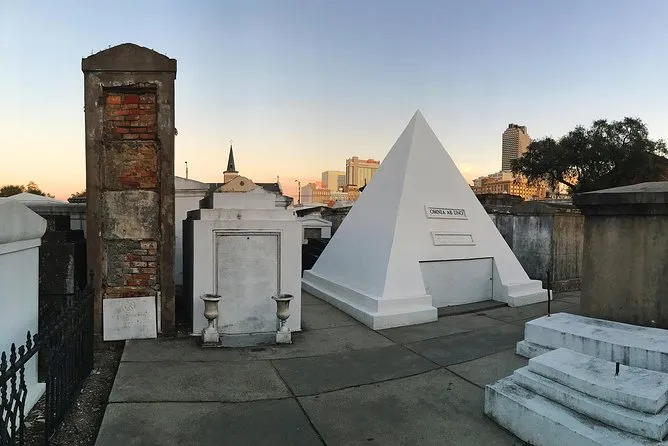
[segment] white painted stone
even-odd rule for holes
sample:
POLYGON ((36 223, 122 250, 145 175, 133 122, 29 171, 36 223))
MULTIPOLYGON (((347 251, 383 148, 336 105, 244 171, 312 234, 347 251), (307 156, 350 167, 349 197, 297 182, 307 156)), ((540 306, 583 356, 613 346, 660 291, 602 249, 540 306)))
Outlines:
POLYGON ((175 285, 179 286, 183 286, 183 222, 187 217, 188 211, 198 209, 200 200, 204 198, 211 186, 207 183, 175 176, 174 178, 175 186, 175 224, 174 275, 175 285))
POLYGON ((650 370, 619 365, 619 375, 616 375, 616 363, 611 362, 579 353, 564 348, 560 348, 529 360, 528 370, 557 382, 575 390, 605 401, 634 410, 656 414, 668 403, 668 374, 650 370))
POLYGON ((279 344, 290 344, 292 343, 291 336, 291 332, 280 332, 280 331, 276 333, 276 343, 279 344))
POLYGON ((549 317, 545 316, 525 323, 525 341, 550 349, 554 349, 562 347, 594 357, 635 367, 664 372, 668 372, 668 330, 637 326, 576 315, 560 312, 549 317))
MULTIPOLYGON (((46 220, 18 201, 8 198, 0 200, 0 352, 8 353, 13 342, 18 346, 25 344, 27 331, 36 334, 38 329, 39 301, 39 247, 46 228, 46 220)), ((27 390, 26 413, 31 409, 44 392, 46 384, 38 383, 37 366, 37 357, 35 356, 25 364, 25 379, 27 390)))
MULTIPOLYGON (((319 216, 310 214, 302 217, 298 217, 302 224, 304 231, 308 229, 318 229, 320 232, 320 238, 325 239, 331 239, 331 234, 332 222, 329 221, 319 216)), ((306 238, 304 235, 303 240, 305 244, 307 240, 306 238)))
POLYGON ((596 398, 568 387, 562 384, 533 372, 527 366, 515 371, 511 379, 524 388, 551 401, 558 403, 580 414, 620 430, 656 440, 662 440, 668 432, 668 411, 664 410, 657 414, 650 414, 626 408, 619 405, 596 398))
POLYGON ((664 443, 628 433, 593 420, 531 391, 518 384, 510 376, 485 387, 485 414, 499 424, 527 443, 537 446, 613 446, 658 445, 664 443))
MULTIPOLYGON (((342 309, 373 328, 414 324, 436 320, 437 312, 431 296, 426 292, 420 262, 493 258, 493 298, 513 306, 544 301, 548 295, 539 282, 530 280, 492 221, 423 117, 418 110, 392 149, 312 269, 305 272, 302 283, 306 290, 342 309), (474 243, 459 244, 434 243, 433 232, 469 234, 474 243)), ((445 305, 462 304, 454 294, 451 301, 440 302, 445 305)), ((479 300, 479 295, 469 301, 479 300)))
POLYGON ((157 338, 156 298, 153 295, 143 297, 117 298, 103 300, 103 337, 104 341, 157 338))
POLYGON ((493 296, 493 258, 480 259, 455 260, 432 262, 420 262, 422 275, 427 293, 432 296, 432 304, 437 307, 443 307, 448 305, 469 303, 478 301, 491 300, 493 296))
POLYGON ((551 349, 528 342, 523 340, 524 341, 519 341, 516 345, 516 354, 524 357, 530 359, 542 354, 549 352, 551 349))
POLYGON ((198 335, 206 325, 200 295, 210 293, 220 295, 218 327, 222 345, 240 345, 252 338, 244 335, 256 335, 253 339, 265 339, 262 332, 274 340, 277 327, 276 305, 271 296, 282 293, 293 295, 287 327, 292 331, 301 331, 301 265, 302 225, 296 216, 294 208, 288 207, 282 195, 269 192, 259 186, 246 192, 218 192, 202 200, 200 209, 190 211, 184 225, 184 268, 191 268, 190 272, 184 270, 186 280, 184 284, 184 295, 192 310, 193 334, 198 335), (229 343, 225 337, 234 337, 229 343))

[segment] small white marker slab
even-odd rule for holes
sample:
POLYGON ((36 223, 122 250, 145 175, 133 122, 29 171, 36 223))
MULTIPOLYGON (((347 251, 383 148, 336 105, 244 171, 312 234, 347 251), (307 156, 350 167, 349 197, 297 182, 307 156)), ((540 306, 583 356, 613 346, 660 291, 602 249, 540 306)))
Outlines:
POLYGON ((157 333, 156 299, 153 295, 144 297, 103 299, 103 341, 156 338, 157 333))

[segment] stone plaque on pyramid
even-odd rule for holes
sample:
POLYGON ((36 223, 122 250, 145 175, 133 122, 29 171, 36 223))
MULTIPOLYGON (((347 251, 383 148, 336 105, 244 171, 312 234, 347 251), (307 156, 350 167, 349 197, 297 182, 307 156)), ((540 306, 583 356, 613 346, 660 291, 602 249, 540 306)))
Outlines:
POLYGON ((546 300, 547 294, 540 281, 530 279, 421 113, 417 111, 382 163, 379 169, 311 270, 305 271, 302 282, 304 289, 334 305, 374 329, 380 329, 429 322, 437 319, 437 308, 489 300, 504 302, 511 306, 525 305, 546 300))

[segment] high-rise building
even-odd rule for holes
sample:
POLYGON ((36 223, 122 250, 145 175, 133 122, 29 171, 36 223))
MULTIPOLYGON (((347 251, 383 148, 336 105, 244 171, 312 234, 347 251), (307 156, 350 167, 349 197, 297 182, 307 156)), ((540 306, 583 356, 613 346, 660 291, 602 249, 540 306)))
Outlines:
POLYGON ((360 160, 356 155, 352 158, 346 160, 346 182, 348 186, 356 186, 361 187, 367 184, 371 179, 380 165, 380 162, 372 159, 360 160))
POLYGON ((502 171, 511 171, 511 161, 520 157, 526 152, 531 141, 531 139, 527 132, 527 127, 511 123, 503 133, 502 138, 502 171))
POLYGON ((346 173, 342 171, 333 171, 332 170, 328 171, 322 172, 322 179, 323 187, 329 189, 330 191, 335 192, 345 185, 345 177, 346 173))

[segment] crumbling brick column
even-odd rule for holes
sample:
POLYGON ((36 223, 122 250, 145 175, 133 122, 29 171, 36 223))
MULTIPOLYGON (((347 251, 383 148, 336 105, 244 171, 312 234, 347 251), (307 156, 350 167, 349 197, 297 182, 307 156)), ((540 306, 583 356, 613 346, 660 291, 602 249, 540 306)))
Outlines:
POLYGON ((174 245, 174 85, 176 74, 176 61, 154 51, 132 44, 124 44, 97 53, 82 60, 85 89, 87 225, 88 268, 93 274, 93 286, 95 294, 95 335, 102 334, 102 300, 129 297, 160 296, 159 325, 162 334, 175 333, 173 261, 174 245))

